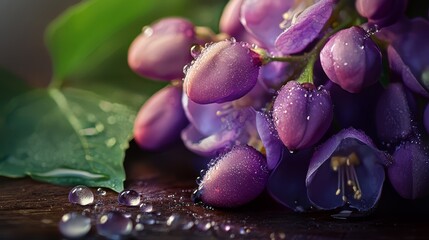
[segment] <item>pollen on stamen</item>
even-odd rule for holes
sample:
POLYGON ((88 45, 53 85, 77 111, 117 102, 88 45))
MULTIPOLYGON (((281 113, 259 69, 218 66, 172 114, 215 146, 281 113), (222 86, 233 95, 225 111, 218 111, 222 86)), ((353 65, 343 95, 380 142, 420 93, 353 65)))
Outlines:
POLYGON ((346 184, 351 188, 353 195, 353 199, 359 200, 362 198, 362 194, 356 173, 355 166, 358 166, 360 163, 358 156, 354 152, 345 157, 343 156, 331 156, 331 167, 333 171, 337 172, 338 176, 338 186, 335 195, 339 196, 341 193, 341 197, 344 202, 347 202, 346 191, 346 184))

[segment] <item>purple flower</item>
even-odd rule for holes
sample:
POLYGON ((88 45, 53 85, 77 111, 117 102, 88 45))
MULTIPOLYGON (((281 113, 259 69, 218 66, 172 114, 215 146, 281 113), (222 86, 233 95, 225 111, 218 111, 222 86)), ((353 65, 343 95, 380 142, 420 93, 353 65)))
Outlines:
POLYGON ((282 156, 284 146, 280 139, 279 139, 278 135, 271 118, 268 116, 260 112, 256 112, 256 125, 258 133, 264 147, 264 151, 266 155, 268 169, 271 170, 275 168, 280 160, 282 156))
POLYGON ((382 56, 380 51, 376 45, 362 28, 354 26, 336 33, 326 44, 320 53, 321 64, 325 72, 329 79, 342 87, 343 89, 352 93, 360 92, 364 88, 374 84, 378 81, 381 73, 382 60, 382 56))
POLYGON ((392 24, 403 16, 405 12, 408 0, 356 0, 355 4, 356 8, 360 15, 368 19, 369 22, 376 24, 381 27, 387 26, 392 24))
POLYGON ((284 83, 293 73, 294 69, 289 66, 292 66, 288 63, 282 62, 278 62, 272 61, 274 62, 269 62, 268 64, 261 66, 259 73, 258 79, 266 86, 269 88, 277 89, 281 87, 284 83))
POLYGON ((129 49, 128 54, 128 63, 132 70, 142 76, 167 81, 183 78, 183 67, 191 61, 192 57, 190 53, 190 49, 193 44, 197 43, 193 24, 186 19, 178 18, 165 18, 144 29, 142 33, 134 40, 129 49))
POLYGON ((186 147, 199 155, 212 157, 230 149, 237 144, 247 144, 252 135, 256 135, 255 116, 255 112, 252 107, 246 106, 238 106, 236 102, 230 102, 219 104, 215 103, 211 104, 199 104, 194 102, 184 95, 182 99, 183 106, 185 110, 186 115, 191 123, 181 132, 181 137, 186 147))
POLYGON ((259 41, 263 44, 263 46, 269 49, 274 49, 274 43, 278 35, 283 31, 280 27, 280 23, 284 20, 282 15, 289 10, 293 5, 295 1, 293 0, 266 0, 262 1, 258 0, 244 0, 241 7, 241 22, 248 32, 252 34, 259 41))
POLYGON ((301 13, 296 18, 286 30, 278 36, 275 42, 275 47, 281 52, 286 55, 298 53, 302 51, 311 43, 317 38, 325 26, 331 15, 335 4, 335 0, 320 0, 307 8, 301 13))
POLYGON ((391 26, 382 29, 376 36, 390 43, 387 49, 390 68, 394 73, 393 77, 397 77, 401 79, 408 88, 417 93, 428 98, 429 98, 429 81, 427 76, 429 71, 429 46, 426 40, 429 39, 429 22, 426 20, 421 18, 417 18, 412 20, 403 19, 391 26))
POLYGON ((222 13, 221 20, 220 18, 219 28, 222 33, 225 33, 232 37, 233 37, 239 41, 243 41, 251 43, 259 44, 257 40, 250 33, 246 31, 240 20, 241 11, 241 7, 244 0, 230 0, 225 7, 222 13))
POLYGON ((307 192, 307 188, 305 183, 306 175, 311 157, 313 152, 312 149, 307 149, 293 153, 289 153, 286 149, 283 158, 270 175, 267 185, 267 189, 269 193, 276 201, 297 212, 302 212, 311 209, 312 205, 308 198, 307 192))
POLYGON ((194 200, 201 201, 210 206, 226 208, 241 206, 251 201, 261 194, 265 187, 269 173, 267 168, 266 161, 262 154, 257 151, 253 148, 248 146, 236 146, 230 151, 216 159, 209 164, 209 168, 203 177, 198 189, 193 196, 194 200))
POLYGON ((381 141, 390 142, 395 142, 406 139, 413 133, 413 115, 411 106, 414 105, 414 100, 412 94, 407 94, 406 90, 401 83, 390 83, 382 93, 376 105, 376 119, 377 134, 381 141))
POLYGON ((134 139, 141 148, 151 150, 159 150, 179 139, 181 131, 188 123, 180 101, 182 94, 182 85, 177 86, 168 86, 162 89, 152 96, 141 108, 135 120, 134 127, 134 139))
POLYGON ((273 112, 274 124, 281 140, 288 149, 293 150, 306 148, 316 143, 322 137, 329 127, 333 117, 333 108, 329 93, 322 87, 317 88, 312 84, 301 84, 295 81, 289 81, 278 93, 273 106, 273 112))
POLYGON ((384 167, 387 162, 385 154, 377 149, 371 140, 362 132, 349 128, 341 131, 329 139, 318 148, 311 159, 307 175, 306 181, 308 197, 313 204, 319 208, 326 210, 333 209, 347 205, 360 211, 367 211, 374 207, 379 199, 385 177, 384 172, 384 167))
POLYGON ((191 100, 197 103, 203 104, 214 103, 221 103, 234 100, 243 96, 251 90, 256 85, 260 67, 262 63, 258 54, 251 50, 247 44, 228 40, 214 43, 203 50, 196 60, 188 69, 184 81, 184 88, 186 93, 191 100))
POLYGON ((429 194, 429 150, 420 139, 415 139, 403 143, 399 145, 393 155, 394 162, 388 169, 388 176, 394 188, 403 198, 412 199, 420 198, 429 194))

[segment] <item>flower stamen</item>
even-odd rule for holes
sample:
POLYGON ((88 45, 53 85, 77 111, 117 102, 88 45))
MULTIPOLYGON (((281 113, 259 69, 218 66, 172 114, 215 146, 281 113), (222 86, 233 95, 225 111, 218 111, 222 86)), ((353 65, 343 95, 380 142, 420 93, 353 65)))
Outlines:
POLYGON ((346 184, 352 189, 353 193, 353 198, 359 201, 362 197, 362 193, 360 185, 358 179, 355 167, 359 165, 360 163, 358 156, 354 152, 345 157, 343 156, 331 156, 331 168, 336 172, 338 172, 338 182, 337 189, 335 193, 338 197, 342 193, 341 197, 344 202, 346 202, 347 198, 345 195, 345 188, 346 184))

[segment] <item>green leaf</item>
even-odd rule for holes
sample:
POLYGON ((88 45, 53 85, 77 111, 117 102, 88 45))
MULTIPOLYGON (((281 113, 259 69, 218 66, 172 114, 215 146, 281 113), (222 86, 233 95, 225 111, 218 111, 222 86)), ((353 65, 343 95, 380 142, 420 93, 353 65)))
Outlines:
POLYGON ((184 8, 184 0, 166 0, 162 2, 154 1, 130 0, 126 2, 115 0, 92 0, 90 1, 85 1, 70 8, 58 18, 48 27, 46 35, 46 41, 52 57, 54 65, 54 78, 60 81, 83 68, 89 65, 99 64, 99 61, 94 62, 93 55, 102 54, 95 60, 101 60, 116 52, 118 48, 123 47, 124 43, 128 46, 144 25, 149 23, 162 16, 165 16, 184 8), (103 51, 97 52, 98 49, 103 49, 103 51))
POLYGON ((62 92, 56 89, 49 89, 45 90, 37 89, 16 97, 0 109, 1 116, 5 116, 4 121, 0 122, 0 175, 12 177, 21 177, 27 175, 35 179, 52 183, 69 185, 78 184, 111 188, 116 191, 122 191, 125 172, 123 167, 124 151, 128 146, 134 119, 134 113, 122 105, 109 102, 87 91, 68 89, 62 92))
POLYGON ((140 33, 143 26, 148 25, 162 17, 173 16, 181 16, 189 18, 197 25, 209 25, 217 29, 219 16, 226 1, 172 0, 157 1, 151 0, 129 0, 125 2, 117 0, 89 0, 81 3, 67 10, 48 27, 46 34, 46 42, 51 54, 54 66, 54 86, 61 86, 64 82, 68 86, 93 91, 99 95, 107 97, 112 101, 125 104, 137 110, 149 96, 165 85, 141 78, 133 73, 129 68, 127 62, 127 54, 128 48, 135 37, 140 33))

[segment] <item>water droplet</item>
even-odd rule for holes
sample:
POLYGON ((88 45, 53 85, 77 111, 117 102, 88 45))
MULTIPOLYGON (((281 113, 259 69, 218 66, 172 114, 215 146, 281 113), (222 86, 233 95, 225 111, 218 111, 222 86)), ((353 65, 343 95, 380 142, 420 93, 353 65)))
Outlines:
POLYGON ((202 187, 200 184, 199 189, 197 189, 193 192, 191 196, 191 200, 195 203, 197 203, 201 202, 201 193, 202 195, 200 187, 202 187))
POLYGON ((97 191, 97 195, 101 196, 105 196, 107 192, 103 189, 101 188, 97 188, 96 193, 97 191))
POLYGON ((186 64, 183 68, 183 73, 186 75, 191 65, 190 64, 186 64))
POLYGON ((101 110, 105 112, 109 112, 113 110, 113 104, 109 102, 105 101, 100 101, 99 106, 101 110))
POLYGON ((174 229, 178 228, 181 223, 182 219, 180 215, 175 213, 171 215, 167 218, 166 225, 172 229, 174 229))
POLYGON ((251 231, 251 229, 245 226, 243 228, 242 226, 239 230, 239 233, 242 235, 246 235, 250 233, 251 231))
POLYGON ((143 231, 144 229, 144 225, 140 223, 137 223, 134 228, 136 231, 143 231))
POLYGON ((88 205, 93 203, 94 201, 94 195, 91 190, 87 187, 82 185, 78 185, 71 189, 68 196, 69 202, 72 203, 82 205, 88 205))
POLYGON ((153 205, 145 203, 142 203, 140 206, 140 211, 143 212, 148 213, 153 212, 154 208, 153 210, 153 205))
POLYGON ((113 137, 108 139, 105 141, 106 146, 110 148, 114 146, 116 143, 116 138, 113 137))
POLYGON ((153 33, 153 29, 149 26, 144 26, 142 29, 142 31, 145 36, 146 37, 150 37, 153 33))
POLYGON ((68 213, 62 216, 62 217, 59 223, 59 229, 62 235, 63 235, 68 238, 77 238, 81 237, 85 235, 90 231, 91 227, 91 222, 90 218, 74 212, 70 213, 68 213))
POLYGON ((308 115, 306 118, 307 122, 308 121, 310 120, 310 116, 308 115))
POLYGON ((238 41, 233 37, 232 36, 229 40, 233 43, 236 43, 238 41))
POLYGON ((132 220, 124 216, 121 212, 116 211, 112 211, 107 213, 100 216, 96 225, 97 232, 101 235, 110 239, 119 238, 122 236, 127 235, 131 233, 133 227, 132 220))
POLYGON ((209 221, 199 221, 196 225, 196 226, 200 231, 204 231, 204 232, 209 230, 212 226, 211 222, 209 221))
POLYGON ((185 222, 184 222, 181 228, 183 230, 189 230, 196 224, 192 221, 187 221, 185 222))
POLYGON ((200 45, 198 44, 196 44, 192 46, 190 51, 193 58, 195 59, 200 55, 204 48, 200 45))
POLYGON ((98 122, 97 124, 96 122, 95 128, 97 132, 97 133, 101 133, 104 129, 104 125, 100 122, 98 122))
POLYGON ((129 206, 137 206, 139 205, 141 201, 141 197, 139 193, 133 190, 125 190, 118 194, 118 203, 122 205, 129 206))

